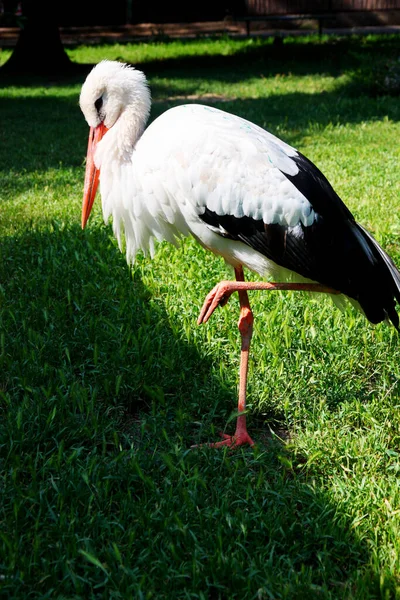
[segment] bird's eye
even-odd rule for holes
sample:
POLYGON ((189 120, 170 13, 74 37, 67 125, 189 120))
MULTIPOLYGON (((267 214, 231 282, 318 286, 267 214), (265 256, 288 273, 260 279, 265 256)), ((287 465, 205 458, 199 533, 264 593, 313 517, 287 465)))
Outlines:
POLYGON ((101 109, 103 104, 103 99, 101 95, 95 102, 95 107, 98 113, 99 113, 101 109))

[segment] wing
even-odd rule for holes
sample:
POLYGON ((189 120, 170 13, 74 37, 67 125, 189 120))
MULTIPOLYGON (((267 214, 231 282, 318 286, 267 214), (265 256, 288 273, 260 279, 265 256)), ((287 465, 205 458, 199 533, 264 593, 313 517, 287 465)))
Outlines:
POLYGON ((138 142, 131 158, 119 167, 120 173, 103 174, 101 189, 104 217, 112 216, 116 235, 120 240, 122 228, 130 232, 127 241, 130 248, 128 254, 132 258, 138 248, 145 249, 151 237, 172 241, 174 235, 191 232, 205 245, 215 250, 207 238, 208 226, 204 226, 202 216, 207 209, 219 215, 247 216, 267 222, 294 226, 300 219, 303 224, 311 224, 315 218, 311 205, 283 173, 295 175, 299 169, 290 158, 296 153, 294 149, 262 129, 238 117, 206 106, 186 105, 166 111, 149 126, 138 142), (106 186, 106 182, 119 181, 119 189, 106 186))
POLYGON ((169 205, 172 197, 188 209, 192 208, 200 215, 206 208, 220 215, 230 214, 239 218, 243 216, 262 219, 266 222, 294 226, 300 221, 307 225, 314 221, 313 207, 304 195, 288 178, 297 175, 299 168, 294 159, 297 155, 296 150, 258 126, 238 117, 214 108, 197 105, 185 105, 169 110, 153 122, 137 145, 137 153, 134 159, 141 173, 153 173, 153 182, 158 179, 167 193, 169 205))
POLYGON ((289 145, 256 125, 241 118, 210 107, 195 105, 188 105, 170 110, 157 119, 147 132, 157 138, 160 158, 153 156, 153 164, 168 165, 169 173, 164 170, 164 187, 177 202, 191 231, 208 247, 212 247, 206 232, 197 226, 199 219, 215 234, 226 239, 241 241, 266 257, 272 262, 304 277, 332 285, 338 281, 331 274, 329 283, 325 281, 327 263, 321 257, 321 246, 325 248, 331 264, 328 270, 332 274, 335 258, 334 253, 337 224, 354 223, 353 217, 320 171, 309 161, 289 145), (168 127, 174 134, 173 140, 164 134, 168 127), (163 151, 163 146, 167 146, 168 152, 163 151))

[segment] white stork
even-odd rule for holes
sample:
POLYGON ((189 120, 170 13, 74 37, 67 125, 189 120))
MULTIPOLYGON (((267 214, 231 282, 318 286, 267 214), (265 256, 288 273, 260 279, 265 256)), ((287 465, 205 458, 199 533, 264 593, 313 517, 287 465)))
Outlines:
POLYGON ((210 446, 254 444, 246 429, 246 388, 249 348, 254 320, 246 290, 275 289, 314 291, 346 295, 373 324, 389 319, 398 330, 399 320, 395 306, 400 300, 400 274, 390 258, 367 231, 357 223, 351 213, 316 166, 295 149, 258 126, 242 118, 208 106, 192 104, 175 107, 165 112, 145 129, 151 106, 151 96, 145 75, 131 66, 113 61, 101 61, 88 75, 80 93, 80 106, 90 128, 82 212, 82 228, 86 225, 93 204, 99 180, 105 222, 112 216, 113 229, 120 245, 124 233, 127 260, 132 263, 138 250, 154 252, 154 240, 167 240, 173 243, 181 236, 191 234, 204 247, 221 256, 234 268, 236 281, 224 281, 215 286, 206 298, 198 319, 199 324, 207 321, 217 306, 225 304, 234 291, 238 291, 240 304, 239 328, 242 342, 237 426, 234 434, 210 446), (263 276, 269 275, 282 283, 244 282, 243 266, 263 276))

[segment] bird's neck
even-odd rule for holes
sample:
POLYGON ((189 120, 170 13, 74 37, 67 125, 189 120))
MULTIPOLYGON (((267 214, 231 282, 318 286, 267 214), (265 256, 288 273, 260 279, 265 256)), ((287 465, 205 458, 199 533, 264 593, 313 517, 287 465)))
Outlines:
POLYGON ((148 112, 143 113, 142 111, 138 111, 136 106, 128 106, 122 114, 118 122, 118 132, 116 136, 116 140, 121 158, 127 154, 130 156, 137 142, 143 133, 145 129, 148 117, 148 112))
POLYGON ((133 151, 136 144, 145 130, 148 115, 148 111, 138 111, 136 107, 127 106, 112 128, 111 127, 98 145, 95 158, 97 168, 104 167, 106 163, 117 160, 120 163, 131 160, 133 151))

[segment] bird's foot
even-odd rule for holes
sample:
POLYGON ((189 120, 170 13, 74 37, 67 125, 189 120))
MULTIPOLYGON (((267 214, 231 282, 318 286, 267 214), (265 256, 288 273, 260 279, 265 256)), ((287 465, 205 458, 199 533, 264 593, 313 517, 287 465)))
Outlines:
POLYGON ((222 441, 211 443, 207 443, 195 445, 192 445, 191 448, 200 448, 202 447, 217 448, 226 446, 230 448, 235 448, 247 444, 253 446, 255 443, 246 431, 240 431, 242 432, 236 433, 232 436, 221 432, 220 435, 223 439, 222 441))
POLYGON ((200 324, 207 322, 215 310, 219 306, 224 306, 228 301, 230 297, 234 290, 230 289, 232 285, 232 281, 221 281, 212 289, 206 297, 201 310, 198 318, 197 323, 200 324))

